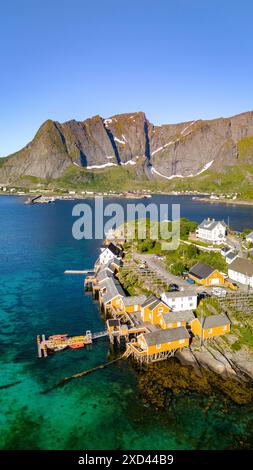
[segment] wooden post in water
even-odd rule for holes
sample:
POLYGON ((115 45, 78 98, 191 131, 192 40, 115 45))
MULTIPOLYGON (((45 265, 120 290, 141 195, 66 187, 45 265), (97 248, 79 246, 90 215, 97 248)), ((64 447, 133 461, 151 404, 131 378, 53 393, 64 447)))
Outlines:
POLYGON ((40 358, 42 357, 41 344, 41 339, 39 335, 37 335, 37 343, 38 353, 38 357, 40 358))

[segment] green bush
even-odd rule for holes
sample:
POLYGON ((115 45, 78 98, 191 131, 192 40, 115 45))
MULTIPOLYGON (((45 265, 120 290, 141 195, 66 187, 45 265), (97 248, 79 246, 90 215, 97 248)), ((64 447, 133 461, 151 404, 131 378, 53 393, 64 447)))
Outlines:
POLYGON ((183 262, 179 261, 176 262, 171 265, 171 273, 178 276, 182 275, 185 270, 185 266, 183 262))

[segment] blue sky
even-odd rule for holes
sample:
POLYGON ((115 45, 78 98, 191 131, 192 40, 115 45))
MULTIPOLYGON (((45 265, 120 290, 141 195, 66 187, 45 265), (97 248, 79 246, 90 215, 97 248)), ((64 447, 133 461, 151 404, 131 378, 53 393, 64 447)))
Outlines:
POLYGON ((59 0, 10 0, 0 2, 0 155, 4 156, 19 149, 29 141, 43 121, 50 118, 61 122, 72 118, 82 120, 96 114, 106 117, 113 114, 143 110, 150 121, 156 124, 231 115, 253 109, 253 89, 252 85, 253 67, 253 50, 252 27, 253 1, 247 0, 59 0))

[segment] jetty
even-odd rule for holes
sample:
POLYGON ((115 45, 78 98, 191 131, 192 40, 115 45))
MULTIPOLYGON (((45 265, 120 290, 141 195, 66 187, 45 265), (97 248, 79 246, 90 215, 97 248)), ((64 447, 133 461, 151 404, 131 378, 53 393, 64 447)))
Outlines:
POLYGON ((65 269, 64 274, 77 274, 90 275, 94 274, 94 270, 90 269, 85 269, 83 270, 66 270, 65 269))
POLYGON ((41 198, 43 196, 41 194, 31 197, 29 197, 25 202, 25 204, 33 204, 41 198))
MULTIPOLYGON (((54 335, 47 337, 43 334, 42 336, 38 335, 37 340, 38 358, 47 357, 50 352, 57 352, 63 350, 67 348, 75 349, 79 349, 91 344, 93 340, 93 336, 90 330, 87 330, 85 334, 83 335, 69 337, 67 334, 62 334, 54 335)), ((99 337, 103 337, 101 333, 99 337)))
POLYGON ((148 331, 144 325, 138 328, 127 325, 122 325, 119 320, 109 319, 107 322, 107 330, 92 333, 89 329, 84 335, 73 336, 69 336, 66 334, 58 334, 46 337, 46 335, 37 335, 37 342, 38 356, 39 358, 48 357, 49 353, 53 353, 61 351, 68 348, 73 349, 81 349, 93 343, 93 341, 103 338, 108 338, 113 345, 115 338, 120 343, 122 339, 129 342, 129 335, 131 335, 148 331))

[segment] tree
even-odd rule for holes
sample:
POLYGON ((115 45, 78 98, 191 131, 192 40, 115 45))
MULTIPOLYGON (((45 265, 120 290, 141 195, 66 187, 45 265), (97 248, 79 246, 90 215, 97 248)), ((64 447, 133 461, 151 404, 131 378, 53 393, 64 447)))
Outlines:
POLYGON ((193 245, 188 245, 187 250, 187 257, 190 258, 194 258, 199 254, 199 250, 197 246, 193 245))
POLYGON ((243 234, 245 235, 249 235, 247 234, 251 233, 252 229, 248 228, 246 228, 243 230, 243 234))
POLYGON ((146 252, 152 249, 155 245, 155 241, 153 240, 144 240, 140 243, 139 248, 141 252, 146 252))
POLYGON ((182 275, 185 270, 185 266, 183 262, 179 261, 177 261, 171 265, 171 273, 177 276, 178 276, 182 275))

